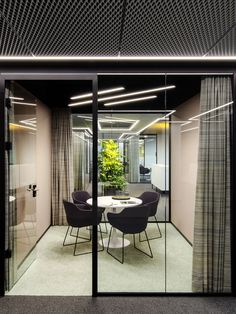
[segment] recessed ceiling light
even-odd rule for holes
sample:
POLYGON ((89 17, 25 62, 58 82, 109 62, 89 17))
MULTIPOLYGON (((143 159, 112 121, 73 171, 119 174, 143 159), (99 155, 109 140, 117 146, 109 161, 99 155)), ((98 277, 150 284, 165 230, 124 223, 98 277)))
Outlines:
POLYGON ((8 98, 16 100, 23 100, 25 99, 21 97, 17 97, 11 96, 8 98))
MULTIPOLYGON (((176 87, 175 85, 168 85, 170 86, 165 86, 152 89, 144 90, 130 93, 122 94, 114 96, 106 97, 102 98, 98 98, 98 102, 107 101, 107 100, 116 99, 132 96, 145 94, 148 93, 156 92, 164 90, 172 89, 176 87)), ((68 104, 69 107, 84 105, 88 104, 92 104, 93 102, 93 100, 89 100, 85 101, 73 103, 68 104)))
MULTIPOLYGON (((120 91, 126 89, 123 87, 118 87, 116 88, 109 89, 98 91, 98 93, 96 94, 100 95, 110 93, 117 91, 120 91)), ((70 97, 71 100, 80 99, 90 97, 94 94, 92 93, 86 93, 86 94, 70 97)))
POLYGON ((140 101, 152 99, 157 98, 157 96, 156 95, 152 95, 152 96, 143 97, 130 99, 121 101, 109 102, 104 104, 104 106, 111 106, 119 104, 134 102, 138 102, 140 101))

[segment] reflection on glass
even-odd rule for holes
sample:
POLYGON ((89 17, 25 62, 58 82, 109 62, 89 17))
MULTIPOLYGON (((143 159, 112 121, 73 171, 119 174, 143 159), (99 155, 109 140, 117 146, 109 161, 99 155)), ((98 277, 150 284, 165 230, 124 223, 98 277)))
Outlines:
POLYGON ((9 111, 9 136, 12 143, 12 150, 9 151, 9 206, 10 210, 9 223, 10 241, 12 248, 12 255, 10 273, 10 285, 12 285, 21 275, 29 265, 25 260, 28 255, 35 246, 37 237, 36 230, 36 200, 35 195, 37 187, 36 176, 36 133, 37 129, 36 112, 36 103, 32 96, 28 94, 25 90, 15 83, 12 82, 10 88, 11 109, 9 111))
MULTIPOLYGON (((160 187, 152 185, 152 171, 156 172, 158 149, 158 140, 159 136, 159 157, 165 158, 159 162, 165 162, 166 146, 165 123, 161 132, 158 124, 160 119, 164 119, 165 112, 152 114, 146 112, 138 113, 124 113, 114 112, 110 114, 100 112, 98 116, 98 188, 99 194, 98 203, 106 196, 107 204, 103 203, 108 227, 108 233, 104 235, 104 243, 108 251, 98 254, 99 278, 98 283, 100 292, 154 292, 165 291, 165 232, 164 223, 158 223, 161 221, 165 222, 166 216, 166 205, 168 198, 168 190, 165 190, 165 171, 161 174, 164 185, 163 194, 159 200, 160 193, 155 191, 160 187), (145 196, 140 196, 145 192, 151 192, 153 199, 155 217, 147 217, 149 223, 143 232, 135 234, 135 243, 133 234, 123 234, 124 226, 127 233, 133 228, 138 228, 138 220, 135 227, 132 224, 138 216, 138 208, 134 208, 140 201, 146 202, 145 196), (116 225, 116 213, 121 225, 116 225), (148 242, 146 238, 145 231, 147 232, 148 242), (123 235, 124 237, 124 250, 123 247, 123 235), (154 274, 157 280, 153 280, 154 274)), ((139 220, 144 212, 143 209, 139 214, 139 220)))

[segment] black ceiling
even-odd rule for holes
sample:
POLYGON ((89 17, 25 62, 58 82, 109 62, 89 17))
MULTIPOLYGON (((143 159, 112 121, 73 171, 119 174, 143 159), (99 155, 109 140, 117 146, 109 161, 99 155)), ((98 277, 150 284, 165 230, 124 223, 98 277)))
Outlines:
POLYGON ((236 56, 236 0, 230 0, 90 0, 0 0, 0 56, 143 56, 236 56))
MULTIPOLYGON (((200 92, 200 84, 201 76, 193 75, 172 75, 168 76, 160 75, 106 75, 98 77, 98 90, 122 86, 125 87, 126 90, 118 93, 141 91, 140 90, 150 89, 168 85, 176 85, 176 88, 166 91, 144 95, 145 96, 153 94, 157 95, 156 99, 127 104, 119 105, 111 107, 104 107, 103 103, 99 103, 99 109, 113 109, 124 110, 129 109, 144 110, 173 109, 186 100, 196 94, 200 92)), ((69 97, 88 92, 92 92, 92 85, 90 81, 63 81, 57 80, 51 81, 34 80, 30 81, 16 81, 21 85, 33 94, 33 95, 52 108, 67 106, 69 102, 72 102, 69 97)), ((92 112, 92 105, 86 105, 79 107, 72 107, 73 112, 92 112)))

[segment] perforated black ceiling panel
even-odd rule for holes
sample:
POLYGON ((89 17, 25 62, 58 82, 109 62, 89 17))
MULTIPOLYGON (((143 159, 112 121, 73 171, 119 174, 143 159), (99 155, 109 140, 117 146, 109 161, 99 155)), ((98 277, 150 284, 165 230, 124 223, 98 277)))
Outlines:
MULTIPOLYGON (((7 0, 2 0, 0 9, 2 18, 11 30, 15 37, 19 39, 24 47, 22 54, 34 55, 38 56, 43 55, 61 56, 82 55, 116 55, 119 47, 119 31, 121 27, 122 1, 116 0, 95 0, 93 1, 87 0, 7 0)), ((1 55, 17 55, 22 53, 16 49, 10 49, 9 44, 13 40, 8 37, 5 45, 1 45, 1 55)), ((17 47, 17 42, 12 44, 17 47)), ((5 34, 5 29, 1 31, 5 34)))
POLYGON ((206 55, 229 56, 235 55, 236 49, 235 35, 236 31, 236 0, 231 0, 0 0, 0 56, 136 56, 202 56, 206 55))
POLYGON ((206 54, 228 31, 236 23, 236 1, 224 0, 160 0, 157 1, 149 0, 144 1, 140 0, 129 0, 127 3, 121 54, 133 55, 149 55, 174 56, 196 55, 201 56, 206 54))

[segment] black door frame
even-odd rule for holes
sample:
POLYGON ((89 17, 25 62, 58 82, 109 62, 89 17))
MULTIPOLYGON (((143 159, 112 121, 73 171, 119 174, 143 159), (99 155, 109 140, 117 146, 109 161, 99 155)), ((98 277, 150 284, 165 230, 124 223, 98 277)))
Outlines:
MULTIPOLYGON (((231 171, 232 177, 231 233, 231 253, 232 291, 229 295, 236 295, 236 270, 234 266, 236 263, 236 251, 233 249, 236 244, 236 214, 234 209, 236 201, 236 193, 233 193, 236 183, 236 167, 234 163, 236 156, 235 142, 236 138, 236 121, 235 114, 236 106, 235 102, 236 98, 236 64, 231 61, 220 62, 214 61, 185 61, 135 61, 131 62, 123 61, 100 61, 80 62, 76 61, 72 62, 64 61, 53 62, 43 61, 8 61, 4 63, 0 63, 0 121, 5 122, 5 101, 4 97, 6 80, 44 80, 48 79, 57 80, 73 80, 84 79, 92 80, 93 84, 93 129, 94 133, 93 140, 93 160, 97 159, 97 99, 98 79, 99 75, 158 75, 162 74, 171 75, 190 75, 205 75, 233 75, 233 96, 232 141, 233 146, 231 160, 232 160, 231 171)), ((5 123, 0 123, 0 191, 2 196, 0 200, 0 296, 4 296, 5 291, 4 287, 5 263, 5 191, 5 123)), ((170 293, 166 292, 162 293, 102 293, 97 291, 97 226, 93 226, 93 238, 92 273, 93 277, 92 282, 92 296, 109 296, 114 295, 135 296, 139 295, 155 296, 159 295, 172 296, 181 295, 188 296, 201 295, 206 296, 215 295, 220 296, 221 294, 170 293)), ((97 206, 97 165, 94 166, 93 173, 93 193, 94 209, 96 212, 97 206)))

